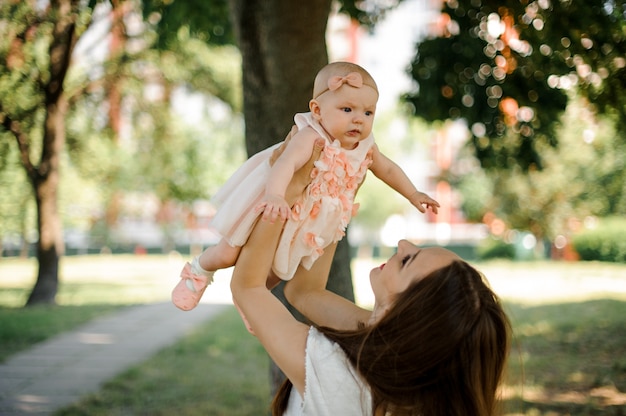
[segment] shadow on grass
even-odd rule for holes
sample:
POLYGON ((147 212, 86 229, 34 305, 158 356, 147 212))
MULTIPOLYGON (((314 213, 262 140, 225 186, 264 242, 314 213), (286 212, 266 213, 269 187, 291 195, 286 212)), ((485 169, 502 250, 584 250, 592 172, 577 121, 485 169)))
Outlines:
POLYGON ((507 385, 505 389, 505 409, 511 413, 534 415, 626 415, 626 302, 604 299, 583 302, 533 306, 510 304, 505 305, 509 314, 514 331, 513 349, 510 360, 507 385))

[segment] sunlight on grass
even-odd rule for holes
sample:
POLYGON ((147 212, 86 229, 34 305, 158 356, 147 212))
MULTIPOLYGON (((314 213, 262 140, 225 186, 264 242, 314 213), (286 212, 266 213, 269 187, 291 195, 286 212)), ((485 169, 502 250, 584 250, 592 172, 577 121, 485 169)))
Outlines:
MULTIPOLYGON (((484 275, 495 292, 504 300, 526 305, 582 301, 594 299, 617 299, 626 301, 626 265, 614 263, 584 262, 559 262, 541 261, 525 262, 492 261, 486 262, 471 263, 484 275)), ((384 263, 386 259, 362 259, 354 260, 352 267, 356 301, 362 305, 373 305, 373 297, 369 283, 369 272, 384 263)))
MULTIPOLYGON (((112 255, 66 256, 60 260, 59 287, 56 301, 60 305, 84 305, 97 303, 116 304, 132 304, 169 301, 172 289, 178 281, 180 272, 187 259, 176 253, 169 255, 112 255)), ((0 306, 19 307, 24 305, 31 290, 34 285, 37 272, 37 267, 35 258, 23 259, 0 259, 0 306)), ((229 286, 230 269, 217 271, 214 282, 203 298, 203 302, 222 303, 232 303, 229 286)))

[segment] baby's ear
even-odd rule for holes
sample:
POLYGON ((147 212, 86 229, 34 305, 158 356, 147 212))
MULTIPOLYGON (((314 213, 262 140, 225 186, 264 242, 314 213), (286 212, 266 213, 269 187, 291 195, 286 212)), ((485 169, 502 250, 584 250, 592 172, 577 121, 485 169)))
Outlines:
POLYGON ((314 99, 311 99, 309 103, 309 108, 312 114, 313 118, 319 121, 321 117, 321 110, 318 102, 314 99))

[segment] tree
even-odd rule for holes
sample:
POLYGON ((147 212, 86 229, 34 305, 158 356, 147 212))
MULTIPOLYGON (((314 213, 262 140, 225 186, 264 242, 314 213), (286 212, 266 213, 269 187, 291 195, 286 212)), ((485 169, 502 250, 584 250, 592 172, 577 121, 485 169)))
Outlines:
MULTIPOLYGON (((59 282, 58 260, 65 250, 62 232, 63 227, 59 206, 59 189, 63 170, 79 172, 81 177, 108 184, 107 192, 114 195, 116 189, 144 189, 147 185, 158 189, 162 199, 206 197, 198 170, 209 159, 227 153, 229 149, 208 155, 195 151, 200 135, 186 133, 170 116, 170 101, 152 101, 145 98, 146 83, 161 83, 165 92, 185 83, 219 97, 236 109, 240 106, 237 70, 233 71, 233 47, 208 52, 206 43, 191 40, 179 32, 176 53, 154 54, 149 49, 149 33, 129 31, 126 25, 129 14, 136 12, 137 2, 115 1, 108 2, 53 1, 42 5, 36 2, 3 2, 0 7, 3 35, 0 39, 0 90, 4 98, 0 104, 1 170, 6 177, 14 175, 12 159, 19 160, 36 197, 38 232, 37 256, 39 263, 37 280, 26 305, 54 302, 59 282), (132 119, 145 121, 149 116, 163 135, 151 139, 152 152, 132 154, 119 147, 120 105, 123 99, 134 104, 132 119), (73 53, 76 44, 90 26, 95 5, 102 6, 100 16, 109 22, 111 38, 108 58, 87 64, 73 53), (154 171, 147 181, 128 180, 134 172, 154 171), (178 170, 182 164, 185 168, 185 180, 178 180, 178 172, 164 179, 165 173, 178 170), (145 79, 147 73, 159 78, 145 79), (127 44, 134 48, 133 53, 126 49, 127 44), (191 164, 180 160, 189 157, 191 164)), ((20 209, 9 208, 14 214, 0 216, 1 221, 13 221, 15 226, 0 230, 7 233, 26 232, 15 227, 26 222, 28 211, 25 202, 20 209)), ((31 198, 30 193, 23 192, 1 203, 8 208, 11 201, 20 201, 31 198)), ((116 204, 112 204, 106 215, 115 219, 116 204)), ((17 188, 19 181, 11 180, 11 189, 17 188)), ((219 136, 225 128, 211 130, 219 136)), ((102 201, 117 200, 103 196, 102 201)))
POLYGON ((0 52, 0 63, 3 69, 0 78, 0 86, 4 96, 11 96, 13 100, 4 100, 0 103, 1 133, 5 141, 10 135, 17 143, 21 162, 33 190, 36 202, 38 227, 37 258, 39 265, 37 280, 26 304, 54 303, 57 290, 59 257, 65 252, 57 201, 59 178, 60 155, 65 141, 65 121, 68 105, 67 97, 64 93, 64 83, 70 64, 75 44, 90 22, 92 7, 82 7, 81 2, 73 0, 53 0, 44 8, 34 2, 3 2, 0 9, 7 33, 3 36, 0 52))
POLYGON ((544 169, 532 169, 525 172, 520 169, 499 170, 497 175, 475 169, 470 172, 457 172, 458 180, 455 184, 464 195, 464 211, 473 213, 473 219, 478 221, 487 214, 492 214, 505 221, 508 227, 515 229, 529 229, 541 242, 544 238, 552 241, 559 235, 569 237, 576 231, 587 217, 594 216, 626 215, 626 181, 623 156, 626 152, 626 144, 615 131, 615 122, 609 117, 597 117, 582 98, 573 96, 560 122, 560 127, 555 130, 560 146, 540 148, 544 169))
POLYGON ((541 147, 557 145, 554 134, 555 124, 566 107, 568 89, 575 88, 594 105, 600 113, 616 113, 620 131, 626 129, 626 46, 624 29, 626 22, 625 1, 598 0, 586 1, 512 0, 504 2, 492 0, 449 0, 444 3, 441 17, 433 36, 419 44, 411 69, 411 75, 419 83, 419 90, 405 97, 415 108, 415 114, 430 121, 464 117, 470 127, 474 151, 484 168, 542 168, 541 147))

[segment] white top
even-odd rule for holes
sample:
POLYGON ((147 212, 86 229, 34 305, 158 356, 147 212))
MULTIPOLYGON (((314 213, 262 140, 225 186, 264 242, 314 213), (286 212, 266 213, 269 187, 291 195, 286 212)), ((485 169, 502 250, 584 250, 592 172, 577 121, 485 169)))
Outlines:
POLYGON ((311 326, 307 340, 305 362, 305 392, 302 398, 296 389, 292 387, 287 409, 283 416, 371 416, 371 394, 369 389, 353 367, 341 347, 327 338, 315 328, 311 326))

